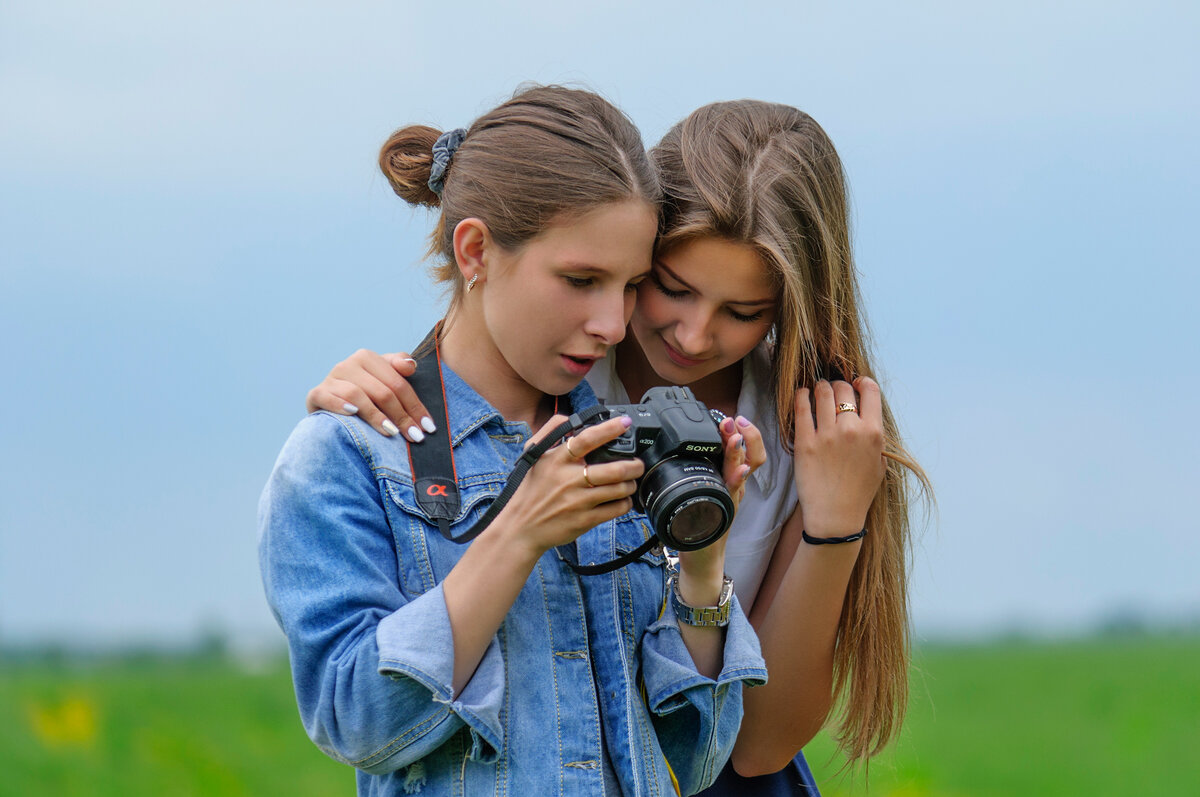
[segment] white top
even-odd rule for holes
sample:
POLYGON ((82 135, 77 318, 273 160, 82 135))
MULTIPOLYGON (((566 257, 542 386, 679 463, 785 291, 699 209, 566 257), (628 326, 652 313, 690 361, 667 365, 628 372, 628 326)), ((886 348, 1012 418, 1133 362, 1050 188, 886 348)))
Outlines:
MULTIPOLYGON (((737 413, 749 419, 762 433, 767 456, 767 461, 752 474, 730 531, 726 551, 725 573, 734 580, 734 589, 740 603, 748 613, 752 607, 783 525, 797 507, 798 499, 794 484, 794 461, 782 446, 770 391, 770 352, 764 341, 742 361, 742 384, 737 404, 737 413)), ((610 348, 606 358, 594 366, 586 378, 598 397, 607 403, 625 404, 632 403, 616 372, 615 348, 610 348)))

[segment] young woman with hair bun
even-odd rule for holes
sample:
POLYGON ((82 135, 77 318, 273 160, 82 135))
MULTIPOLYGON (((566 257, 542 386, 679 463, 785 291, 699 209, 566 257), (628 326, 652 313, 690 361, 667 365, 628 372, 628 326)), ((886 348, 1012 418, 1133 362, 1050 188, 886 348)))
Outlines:
MULTIPOLYGON (((636 128, 618 110, 590 92, 543 86, 524 90, 461 132, 411 126, 394 133, 381 152, 381 168, 404 200, 440 209, 431 247, 439 279, 452 285, 453 298, 444 319, 421 347, 423 367, 437 370, 447 408, 442 427, 421 444, 379 432, 341 407, 304 418, 284 446, 259 504, 260 563, 268 601, 287 638, 296 693, 305 730, 323 752, 356 768, 359 795, 543 794, 643 795, 697 792, 710 784, 730 756, 741 715, 741 686, 766 679, 757 639, 724 578, 724 541, 687 553, 668 580, 662 554, 653 550, 613 573, 580 576, 575 566, 636 548, 652 534, 630 497, 645 466, 634 458, 594 464, 583 457, 628 429, 630 419, 618 417, 586 427, 543 453, 483 532, 462 544, 531 443, 538 451, 567 416, 595 406, 596 396, 582 379, 624 337, 638 286, 650 270, 661 196, 636 128), (422 488, 427 496, 457 492, 461 507, 436 521, 425 510, 412 447, 437 443, 450 453, 453 480, 422 488)), ((724 425, 722 477, 736 502, 763 452, 757 429, 724 425)))
MULTIPOLYGON (((708 795, 778 795, 818 793, 801 749, 827 721, 849 762, 863 762, 880 751, 898 732, 906 709, 909 654, 907 565, 910 554, 910 502, 918 488, 932 495, 925 474, 905 449, 897 424, 875 379, 851 247, 846 183, 840 158, 825 131, 810 116, 790 106, 749 100, 705 105, 676 125, 650 153, 665 196, 651 277, 640 285, 628 335, 587 378, 595 391, 609 402, 623 402, 655 384, 687 384, 701 401, 762 429, 768 460, 751 478, 728 540, 726 567, 759 635, 770 674, 768 685, 745 691, 745 715, 731 761, 708 795)), ((378 428, 417 439, 426 412, 404 381, 415 366, 404 354, 378 355, 362 350, 338 365, 308 396, 309 410, 355 411, 378 428)))

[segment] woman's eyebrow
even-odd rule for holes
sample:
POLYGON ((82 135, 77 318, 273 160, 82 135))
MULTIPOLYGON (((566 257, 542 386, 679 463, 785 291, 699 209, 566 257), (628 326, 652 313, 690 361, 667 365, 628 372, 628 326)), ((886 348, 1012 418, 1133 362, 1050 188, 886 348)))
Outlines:
MULTIPOLYGON (((659 267, 675 280, 694 293, 700 293, 694 287, 680 277, 660 260, 654 260, 655 265, 659 267)), ((763 306, 775 304, 776 299, 773 297, 757 300, 730 300, 726 303, 733 304, 744 306, 763 306)))
POLYGON ((775 298, 766 298, 768 299, 752 300, 731 300, 726 303, 747 306, 763 306, 775 304, 775 298))
POLYGON ((681 278, 661 260, 655 259, 653 264, 660 268, 673 278, 676 281, 680 283, 689 290, 696 292, 695 288, 687 282, 681 278))
MULTIPOLYGON (((606 276, 615 273, 613 269, 585 262, 571 261, 566 261, 561 264, 562 268, 573 273, 594 274, 602 276, 606 276)), ((650 274, 651 267, 646 268, 629 278, 632 280, 640 279, 650 274)))

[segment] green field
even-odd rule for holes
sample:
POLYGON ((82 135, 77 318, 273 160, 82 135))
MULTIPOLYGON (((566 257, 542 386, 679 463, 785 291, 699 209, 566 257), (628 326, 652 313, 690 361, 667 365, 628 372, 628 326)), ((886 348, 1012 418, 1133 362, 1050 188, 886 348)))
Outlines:
MULTIPOLYGON (((827 738, 819 737, 807 750, 826 797, 863 794, 916 796, 1200 794, 1200 637, 1107 638, 1055 644, 1012 642, 964 646, 924 645, 915 656, 911 709, 900 740, 871 764, 868 781, 861 772, 837 776, 840 765, 827 738)), ((352 771, 325 758, 303 737, 285 668, 281 662, 254 672, 219 660, 147 659, 81 663, 0 660, 0 795, 123 795, 251 795, 255 797, 354 794, 352 771)))
POLYGON ((831 743, 821 736, 806 749, 826 797, 856 794, 955 797, 1012 797, 1016 795, 1200 795, 1200 637, 1105 638, 1058 644, 1010 643, 973 646, 924 646, 915 657, 909 715, 898 742, 871 764, 869 784, 834 777, 842 762, 830 760, 831 743))

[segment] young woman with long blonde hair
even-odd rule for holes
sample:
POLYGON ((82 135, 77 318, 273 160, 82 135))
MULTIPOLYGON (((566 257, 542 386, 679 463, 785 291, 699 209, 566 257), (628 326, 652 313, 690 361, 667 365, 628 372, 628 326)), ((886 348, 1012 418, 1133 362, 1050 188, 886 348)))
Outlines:
MULTIPOLYGON (((918 487, 930 495, 926 475, 905 449, 896 421, 874 378, 851 246, 847 190, 842 164, 829 137, 813 118, 789 105, 737 100, 701 107, 672 129, 651 152, 665 195, 653 270, 640 289, 628 336, 587 380, 609 402, 626 402, 654 384, 686 384, 703 402, 762 429, 768 461, 754 473, 728 539, 726 565, 760 638, 770 674, 768 685, 745 691, 745 717, 730 763, 709 794, 752 795, 817 793, 800 749, 832 718, 834 736, 850 762, 862 762, 879 752, 898 732, 905 712, 910 648, 907 595, 911 500, 918 487)), ((360 349, 308 394, 308 408, 359 415, 383 431, 419 440, 429 417, 404 380, 415 366, 402 353, 381 356, 360 349)))

